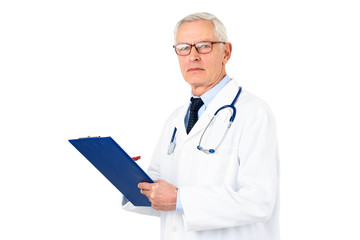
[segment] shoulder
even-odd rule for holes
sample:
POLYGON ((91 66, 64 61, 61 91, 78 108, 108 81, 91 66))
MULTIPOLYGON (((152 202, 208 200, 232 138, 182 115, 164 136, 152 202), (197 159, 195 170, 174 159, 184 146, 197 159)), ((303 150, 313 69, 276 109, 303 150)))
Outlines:
POLYGON ((260 98, 251 93, 248 92, 244 90, 242 90, 241 94, 238 101, 237 101, 235 105, 247 108, 263 109, 270 110, 270 108, 266 102, 260 98))
POLYGON ((251 119, 254 120, 254 118, 267 118, 274 119, 273 114, 269 106, 265 101, 258 97, 253 94, 243 90, 238 100, 235 105, 238 113, 243 118, 251 119))
POLYGON ((188 106, 189 105, 182 105, 184 106, 177 107, 170 115, 167 120, 168 121, 172 121, 170 120, 175 119, 177 118, 181 115, 183 115, 183 113, 187 110, 188 106))
POLYGON ((185 105, 178 107, 167 117, 163 125, 164 127, 165 128, 169 126, 173 126, 177 124, 174 124, 177 122, 179 118, 184 118, 185 116, 186 111, 188 107, 189 106, 185 104, 185 105))
MULTIPOLYGON (((244 110, 251 112, 258 111, 264 111, 271 112, 269 105, 263 100, 257 96, 247 91, 246 89, 242 88, 241 94, 235 104, 235 107, 244 110)), ((230 89, 238 89, 240 85, 236 79, 232 79, 232 81, 228 84, 230 89)))

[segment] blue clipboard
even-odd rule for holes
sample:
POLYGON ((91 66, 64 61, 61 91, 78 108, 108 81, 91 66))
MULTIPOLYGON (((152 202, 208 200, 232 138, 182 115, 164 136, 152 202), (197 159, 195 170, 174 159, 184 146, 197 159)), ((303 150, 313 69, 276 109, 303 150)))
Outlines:
POLYGON ((96 137, 94 138, 82 138, 69 140, 70 143, 88 160, 135 206, 151 206, 151 204, 146 196, 142 194, 137 186, 139 182, 146 182, 153 183, 153 181, 127 153, 110 137, 96 137))

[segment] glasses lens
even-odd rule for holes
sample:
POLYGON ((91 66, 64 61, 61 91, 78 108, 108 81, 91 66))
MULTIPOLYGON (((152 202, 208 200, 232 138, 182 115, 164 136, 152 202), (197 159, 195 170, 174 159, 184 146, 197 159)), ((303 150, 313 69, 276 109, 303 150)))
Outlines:
POLYGON ((176 53, 179 55, 188 55, 190 53, 191 49, 191 45, 187 44, 179 44, 175 46, 176 53))
POLYGON ((201 53, 207 53, 211 52, 212 48, 212 43, 210 42, 200 42, 195 45, 195 46, 198 52, 201 53))

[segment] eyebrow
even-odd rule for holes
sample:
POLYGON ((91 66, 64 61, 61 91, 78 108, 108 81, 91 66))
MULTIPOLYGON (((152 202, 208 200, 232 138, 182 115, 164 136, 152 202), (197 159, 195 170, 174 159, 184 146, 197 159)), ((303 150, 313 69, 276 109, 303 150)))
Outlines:
MULTIPOLYGON (((203 42, 213 42, 218 40, 202 40, 200 41, 199 41, 193 44, 195 44, 203 42)), ((181 42, 177 43, 174 45, 182 44, 186 44, 193 45, 191 43, 181 42)))

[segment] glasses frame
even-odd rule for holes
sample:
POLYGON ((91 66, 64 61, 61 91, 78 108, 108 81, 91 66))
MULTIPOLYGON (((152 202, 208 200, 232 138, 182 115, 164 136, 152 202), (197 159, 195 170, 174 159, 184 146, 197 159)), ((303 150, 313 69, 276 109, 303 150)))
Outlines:
POLYGON ((194 44, 182 43, 181 43, 174 45, 173 46, 174 49, 177 55, 182 56, 186 56, 190 54, 191 54, 192 48, 195 47, 196 51, 200 54, 205 54, 210 53, 213 49, 213 44, 217 44, 219 43, 226 44, 226 42, 220 41, 202 41, 194 44), (203 53, 199 52, 198 48, 195 46, 199 44, 200 43, 211 43, 211 48, 209 52, 203 53), (190 46, 190 50, 188 54, 179 54, 177 51, 176 46, 180 45, 182 44, 186 44, 190 46))

